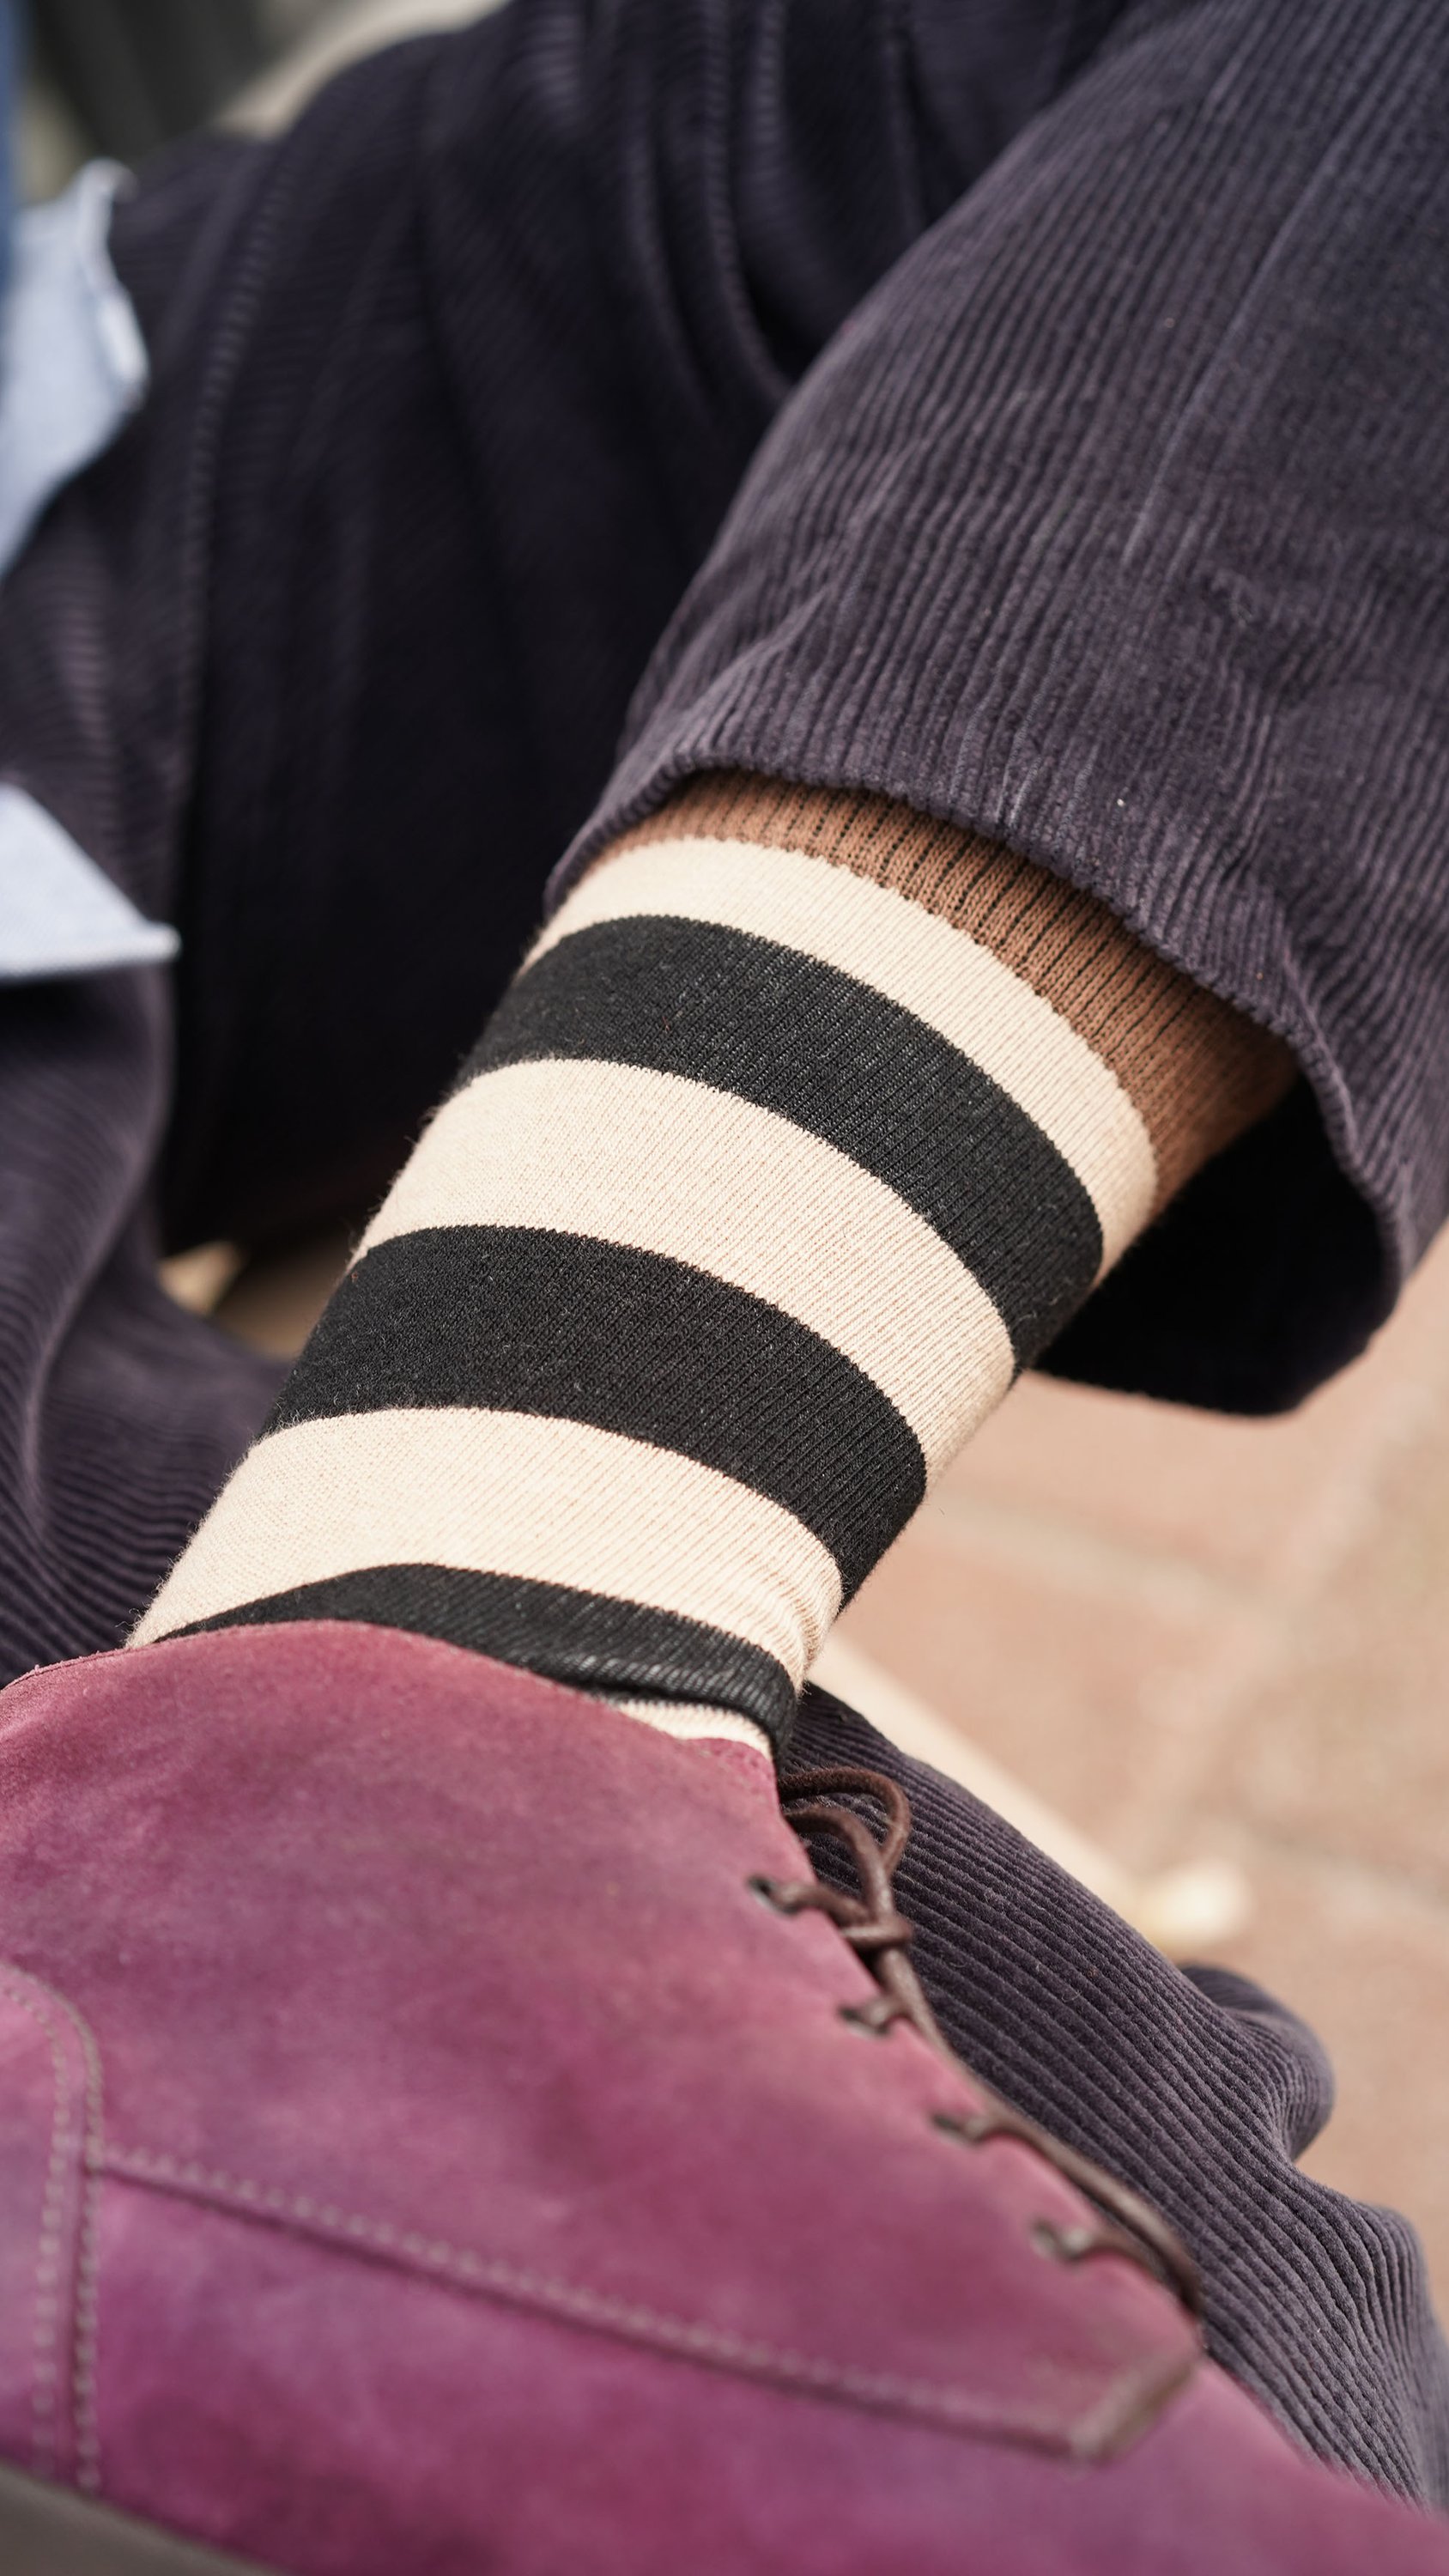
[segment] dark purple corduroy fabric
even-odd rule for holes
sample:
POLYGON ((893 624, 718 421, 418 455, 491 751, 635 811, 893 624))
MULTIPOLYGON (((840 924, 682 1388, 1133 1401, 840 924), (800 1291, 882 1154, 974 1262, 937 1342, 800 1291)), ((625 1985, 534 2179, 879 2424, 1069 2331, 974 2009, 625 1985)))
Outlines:
MULTIPOLYGON (((1272 0, 519 0, 495 20, 361 65, 275 145, 207 142, 159 167, 118 215, 114 243, 154 357, 151 403, 114 451, 60 499, 0 596, 0 773, 30 787, 151 913, 181 920, 181 969, 0 995, 0 1531, 8 1669, 117 1641, 263 1413, 278 1372, 159 1298, 154 1242, 277 1235, 378 1190, 505 983, 555 864, 603 796, 632 691, 661 647, 588 843, 691 768, 722 761, 883 788, 1003 836, 1099 891, 1161 948, 1294 1038, 1314 1084, 1204 1176, 1088 1308, 1058 1356, 1082 1373, 1229 1406, 1284 1403, 1358 1347, 1444 1207, 1446 897, 1436 851, 1444 782, 1445 98, 1449 28, 1432 6, 1272 0)), ((838 1717, 853 1746, 909 1780, 920 1820, 903 1884, 942 2017, 984 2075, 1158 2199, 1202 2259, 1217 2350, 1317 2450, 1415 2494, 1449 2495, 1449 2394, 1412 2233, 1303 2182, 1290 2158, 1322 2107, 1318 2062, 1284 2016, 1171 1970, 985 1812, 838 1717)))
POLYGON ((854 313, 777 424, 636 703, 627 751, 575 864, 689 771, 723 766, 878 789, 1001 839, 1099 895, 1153 946, 1288 1038, 1312 1081, 1319 1118, 1301 1097, 1189 1192, 1090 1304, 1054 1356, 1071 1373, 1198 1402, 1256 1411, 1291 1401, 1358 1349, 1444 1216, 1449 1193, 1449 724, 1449 481, 1442 462, 1449 379, 1442 282, 1449 269, 1449 18, 1429 0, 1324 6, 1324 0, 1157 0, 1125 11, 1101 54, 854 313))
POLYGON ((198 1513, 250 1440, 279 1371, 177 1308, 156 1280, 154 1230, 144 1212, 165 1110, 169 1049, 163 977, 149 969, 0 992, 0 1666, 6 1678, 36 1662, 84 1652, 124 1634, 159 1566, 182 1545, 198 1513))

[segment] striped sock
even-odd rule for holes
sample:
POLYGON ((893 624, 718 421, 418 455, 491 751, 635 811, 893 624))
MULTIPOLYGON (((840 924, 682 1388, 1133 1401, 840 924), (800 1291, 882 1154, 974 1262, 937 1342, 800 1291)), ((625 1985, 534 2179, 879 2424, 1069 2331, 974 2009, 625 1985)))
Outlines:
POLYGON ((256 1443, 167 1581, 132 1642, 202 1627, 315 1617, 370 1621, 440 1636, 634 1706, 680 1732, 761 1729, 778 1744, 826 1630, 956 1450, 1180 1181, 1267 1107, 1292 1075, 1281 1045, 1146 951, 1098 904, 1006 851, 876 798, 707 776, 613 846, 562 904, 378 1214, 256 1443))

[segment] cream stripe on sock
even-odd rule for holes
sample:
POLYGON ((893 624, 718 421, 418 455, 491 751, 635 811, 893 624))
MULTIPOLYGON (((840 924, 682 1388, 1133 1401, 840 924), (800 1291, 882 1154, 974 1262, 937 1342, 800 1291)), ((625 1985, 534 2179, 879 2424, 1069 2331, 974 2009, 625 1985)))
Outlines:
POLYGON ((679 1455, 579 1423, 514 1413, 432 1409, 341 1415, 273 1432, 248 1453, 133 1636, 136 1645, 270 1594, 372 1565, 434 1564, 569 1586, 706 1622, 771 1653, 799 1686, 840 1604, 840 1576, 833 1557, 789 1513, 718 1472, 679 1455))
POLYGON ((991 1299, 928 1223, 853 1160, 790 1122, 735 1096, 649 1070, 585 1060, 542 1060, 486 1072, 446 1103, 423 1137, 358 1252, 428 1226, 528 1225, 587 1235, 687 1262, 781 1308, 851 1358, 897 1406, 921 1442, 929 1473, 944 1463, 1011 1385, 1014 1353, 991 1299))
POLYGON ((530 954, 529 965, 576 932, 610 920, 650 916, 690 920, 745 932, 793 949, 854 978, 923 1020, 1010 1094, 1069 1163, 1093 1200, 1102 1232, 1104 1272, 1146 1221, 1154 1203, 1157 1175, 1153 1145, 1139 1111, 1110 1068, 1058 1013, 989 949, 898 893, 826 860, 740 841, 680 838, 630 847, 601 861, 573 890, 530 954))
POLYGON ((733 1710, 704 1704, 617 1697, 610 1695, 610 1704, 627 1715, 681 1741, 723 1740, 740 1743, 769 1761, 771 1751, 770 1740, 764 1730, 733 1710))

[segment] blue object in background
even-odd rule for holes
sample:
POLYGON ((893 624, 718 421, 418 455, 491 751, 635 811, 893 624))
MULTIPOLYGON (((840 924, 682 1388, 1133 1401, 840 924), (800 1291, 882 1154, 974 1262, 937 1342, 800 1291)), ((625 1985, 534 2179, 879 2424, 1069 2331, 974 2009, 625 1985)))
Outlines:
POLYGON ((0 295, 4 291, 9 269, 9 245, 15 159, 16 82, 15 73, 17 50, 15 10, 11 0, 0 0, 0 295))
MULTIPOLYGON (((104 448, 144 397, 148 368, 139 326, 111 265, 107 244, 111 204, 128 175, 115 163, 91 162, 53 203, 14 212, 17 27, 12 0, 0 0, 0 580, 56 491, 104 448)), ((144 919, 53 817, 20 786, 0 781, 0 984, 165 960, 176 950, 175 932, 144 919)))

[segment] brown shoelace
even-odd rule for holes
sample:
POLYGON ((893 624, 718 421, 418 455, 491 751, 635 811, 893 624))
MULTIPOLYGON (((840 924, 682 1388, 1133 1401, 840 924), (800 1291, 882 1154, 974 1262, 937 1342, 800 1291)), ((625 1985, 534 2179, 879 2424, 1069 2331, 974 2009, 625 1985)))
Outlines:
POLYGON ((779 1795, 786 1820, 802 1836, 821 1831, 847 1846, 863 1892, 856 1897, 812 1877, 796 1881, 757 1877, 750 1882, 756 1893, 785 1916, 816 1910, 828 1918, 869 1969, 880 1992, 864 2003, 841 2006, 842 2018, 873 2035, 884 2035, 896 2021, 905 2021, 983 2100, 978 2112, 934 2115, 937 2128, 971 2147, 996 2138, 1013 2138, 1035 2150, 1101 2214, 1095 2222, 1064 2228, 1042 2219, 1033 2231, 1041 2251, 1069 2264, 1106 2252, 1125 2256, 1172 2289, 1191 2314, 1200 2315, 1201 2295, 1196 2265, 1179 2236, 1142 2196, 998 2097, 951 2049, 936 2021, 908 1955, 913 1929, 894 1904, 893 1875, 911 1830, 910 1804, 897 1782, 866 1768, 813 1769, 782 1781, 779 1795), (840 1799, 869 1799, 884 1811, 885 1831, 881 1839, 840 1799))

